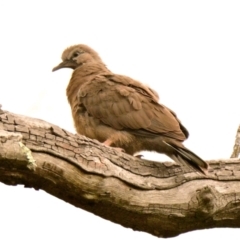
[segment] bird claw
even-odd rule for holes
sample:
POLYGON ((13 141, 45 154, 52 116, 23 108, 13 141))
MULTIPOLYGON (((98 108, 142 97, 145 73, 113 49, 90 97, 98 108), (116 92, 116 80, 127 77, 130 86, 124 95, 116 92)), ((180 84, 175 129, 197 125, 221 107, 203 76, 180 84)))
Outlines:
POLYGON ((120 152, 124 152, 125 154, 125 150, 121 148, 115 147, 110 147, 120 152))
POLYGON ((140 159, 142 159, 143 156, 144 158, 144 155, 140 154, 135 155, 133 156, 140 159))
POLYGON ((104 143, 103 141, 103 145, 110 147, 118 151, 119 152, 124 152, 126 151, 122 148, 117 147, 113 147, 111 146, 112 142, 112 141, 108 139, 108 141, 107 139, 104 143))

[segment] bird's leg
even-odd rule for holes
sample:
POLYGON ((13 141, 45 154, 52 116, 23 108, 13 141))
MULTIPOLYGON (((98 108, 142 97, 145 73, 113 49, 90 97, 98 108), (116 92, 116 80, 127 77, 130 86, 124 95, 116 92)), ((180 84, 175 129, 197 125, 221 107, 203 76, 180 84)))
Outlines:
POLYGON ((110 139, 108 139, 102 143, 107 146, 111 146, 112 142, 110 139))
MULTIPOLYGON (((106 146, 107 146, 111 147, 111 144, 113 143, 111 139, 108 139, 102 143, 106 146)), ((120 152, 125 152, 125 150, 121 148, 116 147, 112 147, 113 148, 120 152)))

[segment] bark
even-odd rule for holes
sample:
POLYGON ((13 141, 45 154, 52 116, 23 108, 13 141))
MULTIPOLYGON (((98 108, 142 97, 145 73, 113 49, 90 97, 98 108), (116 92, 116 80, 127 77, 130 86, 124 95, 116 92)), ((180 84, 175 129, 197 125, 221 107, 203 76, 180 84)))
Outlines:
POLYGON ((41 189, 67 202, 125 227, 140 231, 144 231, 159 237, 172 237, 182 233, 194 230, 221 227, 240 227, 240 159, 235 158, 239 156, 239 141, 240 129, 237 136, 232 159, 209 161, 210 168, 207 176, 195 172, 170 162, 161 163, 142 159, 138 159, 105 146, 98 142, 79 135, 75 135, 54 125, 41 120, 19 115, 4 111, 0 109, 0 181, 9 185, 23 184, 27 187, 31 187, 37 190, 41 189))

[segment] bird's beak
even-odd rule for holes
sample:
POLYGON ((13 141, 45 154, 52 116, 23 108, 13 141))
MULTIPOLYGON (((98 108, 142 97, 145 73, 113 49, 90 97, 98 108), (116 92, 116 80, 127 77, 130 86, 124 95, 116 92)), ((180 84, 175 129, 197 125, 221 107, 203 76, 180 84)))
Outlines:
POLYGON ((74 69, 79 65, 74 61, 66 60, 62 62, 58 65, 52 69, 53 72, 62 68, 70 68, 74 69))

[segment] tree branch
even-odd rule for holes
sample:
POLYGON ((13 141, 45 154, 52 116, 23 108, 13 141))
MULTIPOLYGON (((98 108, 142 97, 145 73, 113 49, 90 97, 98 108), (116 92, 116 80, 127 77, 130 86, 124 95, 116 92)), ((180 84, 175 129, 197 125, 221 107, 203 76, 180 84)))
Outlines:
MULTIPOLYGON (((0 181, 9 185, 23 184, 27 187, 32 187, 37 190, 41 189, 63 200, 111 221, 139 231, 144 231, 159 237, 170 237, 193 230, 220 227, 240 227, 240 159, 209 161, 210 168, 209 173, 205 176, 170 162, 163 163, 138 159, 123 153, 118 152, 114 149, 103 145, 97 141, 89 139, 83 136, 75 135, 54 125, 41 120, 19 115, 4 111, 0 109, 0 181)), ((235 158, 240 153, 235 149, 235 158)))

